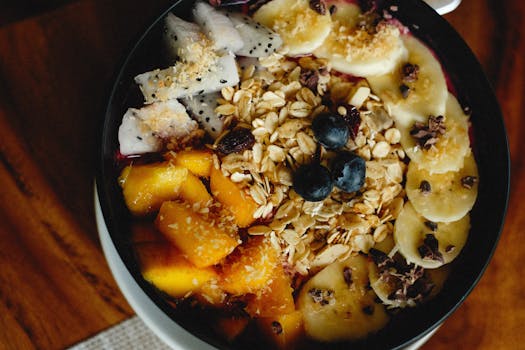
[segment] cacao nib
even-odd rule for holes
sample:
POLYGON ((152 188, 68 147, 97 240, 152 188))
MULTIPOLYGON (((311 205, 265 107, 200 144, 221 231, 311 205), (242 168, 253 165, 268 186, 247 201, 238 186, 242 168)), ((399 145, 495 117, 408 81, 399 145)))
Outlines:
POLYGON ((396 289, 388 295, 388 299, 400 302, 404 302, 407 300, 407 296, 406 293, 403 288, 400 288, 396 289))
POLYGON ((370 249, 369 254, 378 266, 380 280, 388 285, 391 291, 387 298, 397 303, 399 307, 410 306, 414 306, 423 301, 426 296, 428 296, 428 291, 432 289, 433 285, 425 274, 425 270, 420 266, 413 264, 407 264, 404 258, 399 257, 395 259, 389 257, 384 253, 375 249, 370 249))
POLYGON ((402 68, 402 81, 405 83, 412 83, 416 81, 417 81, 419 72, 419 65, 415 64, 406 63, 402 68))
POLYGON ((282 325, 277 321, 273 321, 271 324, 272 332, 275 334, 281 334, 283 331, 282 325))
POLYGON ((345 283, 349 286, 353 283, 352 278, 352 272, 351 268, 345 267, 343 270, 343 276, 345 283))
POLYGON ((364 314, 368 315, 372 315, 374 312, 374 306, 372 305, 368 305, 364 307, 363 306, 362 310, 364 314))
POLYGON ((420 303, 427 297, 435 286, 428 278, 423 277, 418 279, 410 286, 406 290, 406 297, 410 302, 415 304, 420 303))
POLYGON ((418 251, 421 257, 425 260, 429 260, 438 261, 444 264, 444 260, 443 256, 439 250, 438 245, 438 241, 434 234, 426 234, 425 238, 422 246, 418 247, 418 251))
POLYGON ((401 84, 399 88, 401 94, 404 99, 407 99, 409 95, 411 90, 410 89, 406 84, 401 84))
POLYGON ((321 15, 325 15, 327 10, 326 7, 326 5, 323 0, 309 0, 310 8, 315 11, 321 15))
POLYGON ((444 116, 440 115, 438 116, 434 116, 430 115, 428 121, 428 127, 431 132, 435 132, 442 135, 445 134, 446 130, 444 122, 445 120, 444 116))
POLYGON ((466 176, 462 178, 461 177, 461 182, 462 186, 468 189, 470 189, 477 183, 478 179, 477 177, 473 176, 466 176))
POLYGON ((330 15, 334 15, 337 11, 337 7, 336 5, 332 5, 329 7, 329 11, 330 15))
POLYGON ((430 221, 425 221, 425 226, 426 226, 433 232, 437 231, 438 225, 437 223, 430 221))
POLYGON ((378 267, 380 270, 387 267, 395 265, 395 263, 393 259, 383 252, 377 249, 373 248, 369 249, 369 254, 374 262, 378 267))
POLYGON ((419 146, 425 149, 428 149, 437 142, 439 136, 445 134, 446 130, 444 123, 444 116, 429 116, 428 122, 426 124, 421 122, 416 122, 413 127, 410 131, 411 136, 414 137, 419 146))
POLYGON ((217 149, 220 153, 224 154, 239 153, 245 150, 252 148, 255 142, 255 138, 249 129, 240 127, 239 127, 232 130, 220 139, 217 145, 217 149))
POLYGON ((308 291, 308 293, 312 298, 315 303, 319 303, 322 306, 329 304, 330 302, 333 298, 334 292, 331 290, 325 290, 317 288, 313 288, 308 291))
POLYGON ((424 275, 424 268, 420 266, 417 266, 411 263, 409 273, 407 274, 408 278, 407 278, 410 283, 413 284, 419 279, 423 277, 424 275))
POLYGON ((422 180, 420 184, 419 188, 422 194, 428 194, 432 191, 431 186, 429 182, 425 180, 422 180))

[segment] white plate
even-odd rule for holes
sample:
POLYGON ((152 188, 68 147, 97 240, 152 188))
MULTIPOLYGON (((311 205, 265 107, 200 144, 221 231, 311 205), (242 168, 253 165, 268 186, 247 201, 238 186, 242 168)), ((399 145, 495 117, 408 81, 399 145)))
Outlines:
POLYGON ((457 8, 461 2, 461 0, 423 0, 432 7, 441 15, 451 12, 457 8))

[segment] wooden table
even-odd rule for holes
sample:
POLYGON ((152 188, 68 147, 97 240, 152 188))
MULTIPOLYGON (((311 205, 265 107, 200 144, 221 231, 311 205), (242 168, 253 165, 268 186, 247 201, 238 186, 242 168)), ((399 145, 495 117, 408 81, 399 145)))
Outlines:
MULTIPOLYGON (((93 186, 97 133, 112 74, 119 59, 132 39, 169 0, 158 0, 153 3, 135 0, 82 0, 59 6, 53 10, 0 26, 0 349, 63 349, 133 315, 111 276, 99 245, 93 211, 93 186)), ((525 180, 524 156, 520 152, 525 150, 525 138, 521 137, 521 126, 525 124, 525 23, 525 3, 520 0, 493 1, 485 0, 463 0, 462 6, 446 17, 467 41, 481 62, 495 88, 504 114, 509 136, 512 158, 512 193, 506 225, 494 258, 480 283, 460 308, 441 328, 423 349, 525 349, 525 285, 521 279, 521 260, 525 247, 525 240, 520 236, 525 226, 525 180)))

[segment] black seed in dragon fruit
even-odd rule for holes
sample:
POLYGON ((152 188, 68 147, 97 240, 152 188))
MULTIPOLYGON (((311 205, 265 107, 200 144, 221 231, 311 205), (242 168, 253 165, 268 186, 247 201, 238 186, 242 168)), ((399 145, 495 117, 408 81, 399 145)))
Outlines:
POLYGON ((144 96, 146 103, 150 103, 192 96, 198 94, 202 94, 219 91, 224 87, 237 85, 239 78, 235 56, 228 53, 221 56, 217 57, 208 65, 203 65, 199 67, 199 72, 194 70, 192 65, 184 62, 178 62, 173 66, 166 69, 147 72, 139 75, 135 77, 135 81, 139 86, 144 96))
POLYGON ((249 57, 267 57, 277 50, 282 44, 282 40, 279 35, 263 25, 255 21, 251 18, 241 13, 226 12, 227 16, 230 18, 241 37, 244 44, 241 48, 233 52, 237 55, 249 57))
POLYGON ((215 109, 218 105, 217 99, 223 96, 219 92, 197 95, 180 100, 186 107, 190 114, 213 139, 217 138, 222 132, 224 128, 224 124, 222 116, 216 113, 215 109))

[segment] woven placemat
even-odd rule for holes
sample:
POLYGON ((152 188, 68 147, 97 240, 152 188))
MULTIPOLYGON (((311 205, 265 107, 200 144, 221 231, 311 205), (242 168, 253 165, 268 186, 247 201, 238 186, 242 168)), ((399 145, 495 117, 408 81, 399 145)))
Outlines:
POLYGON ((84 341, 69 348, 68 350, 130 350, 172 350, 166 344, 149 329, 139 317, 134 316, 84 341))

